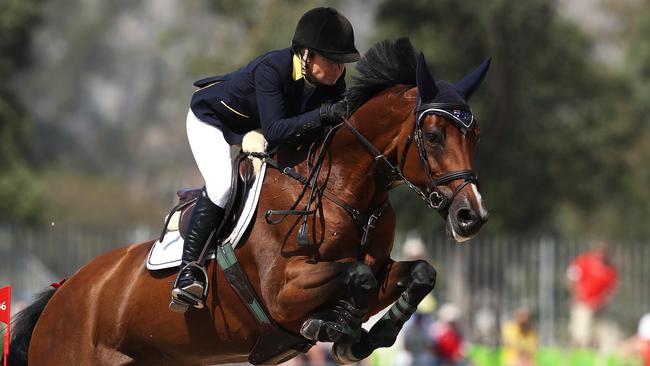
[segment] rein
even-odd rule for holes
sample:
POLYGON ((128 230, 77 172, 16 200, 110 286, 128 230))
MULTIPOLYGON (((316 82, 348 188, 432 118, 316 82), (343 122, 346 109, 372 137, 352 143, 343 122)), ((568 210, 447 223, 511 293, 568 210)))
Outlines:
MULTIPOLYGON (((318 179, 327 153, 331 142, 336 131, 334 128, 329 128, 321 145, 316 141, 310 146, 308 156, 308 164, 309 176, 305 178, 290 167, 280 168, 278 162, 266 157, 265 159, 271 166, 285 174, 303 183, 303 187, 298 197, 289 209, 285 210, 268 210, 265 214, 265 220, 268 224, 275 225, 280 223, 289 215, 295 215, 304 217, 298 233, 298 241, 299 245, 304 246, 310 245, 307 229, 309 215, 315 215, 321 206, 321 201, 322 197, 326 192, 325 190, 326 184, 321 187, 318 186, 318 179), (309 187, 311 190, 305 209, 301 210, 296 210, 296 208, 304 196, 309 187), (319 144, 321 148, 315 163, 312 158, 316 155, 314 150, 319 144), (269 218, 274 215, 281 215, 281 218, 274 220, 269 218), (313 202, 317 202, 314 209, 310 209, 313 202)), ((358 216, 358 210, 355 215, 358 216)), ((342 203, 338 198, 338 202, 342 203)), ((347 207, 341 206, 345 209, 347 207)))
MULTIPOLYGON (((302 247, 310 244, 307 233, 307 221, 309 215, 314 215, 321 207, 323 196, 345 210, 355 223, 362 234, 361 247, 365 246, 369 241, 376 222, 388 205, 388 200, 379 203, 375 194, 368 214, 363 213, 325 189, 327 182, 320 188, 317 183, 318 178, 332 139, 340 125, 328 130, 318 157, 315 163, 308 162, 309 170, 309 176, 305 177, 290 167, 281 168, 276 160, 272 159, 265 153, 249 153, 249 155, 259 158, 265 159, 267 164, 286 175, 302 183, 304 187, 296 200, 288 210, 267 210, 265 214, 265 220, 268 224, 275 225, 280 224, 288 215, 305 216, 298 233, 298 242, 302 247), (297 206, 304 196, 308 187, 312 190, 305 209, 297 210, 297 206), (309 209, 313 201, 317 201, 314 209, 309 209), (278 219, 270 219, 275 215, 283 216, 278 219)), ((317 142, 310 147, 310 156, 313 149, 317 142)), ((384 181, 383 177, 377 177, 378 182, 384 181)), ((384 187, 388 187, 391 183, 385 183, 384 187)))

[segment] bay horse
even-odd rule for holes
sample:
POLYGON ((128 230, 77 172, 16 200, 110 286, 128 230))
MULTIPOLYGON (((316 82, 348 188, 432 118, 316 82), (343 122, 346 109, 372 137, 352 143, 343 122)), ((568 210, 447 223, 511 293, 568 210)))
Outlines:
MULTIPOLYGON (((312 228, 312 244, 300 245, 295 235, 301 218, 270 226, 265 220, 266 211, 293 206, 305 186, 278 170, 269 169, 264 180, 255 223, 235 251, 254 290, 270 317, 287 332, 312 335, 311 341, 335 341, 333 349, 338 363, 354 362, 369 356, 374 349, 392 345, 401 327, 435 284, 436 271, 425 261, 394 261, 390 256, 393 245, 396 216, 388 200, 388 190, 399 183, 405 183, 445 218, 448 234, 459 242, 475 236, 487 218, 472 165, 480 131, 466 101, 482 80, 489 65, 489 60, 456 84, 433 79, 421 53, 418 57, 406 38, 381 42, 369 50, 358 63, 359 77, 347 96, 354 113, 333 133, 319 188, 337 197, 338 203, 325 199, 320 202, 312 228), (364 320, 393 304, 385 314, 368 332, 362 331, 359 322, 344 323, 351 318, 364 320), (371 213, 365 236, 344 207, 371 213), (341 312, 340 304, 349 306, 341 312)), ((145 257, 153 241, 115 249, 88 262, 57 289, 48 289, 16 318, 11 348, 12 365, 209 365, 246 361, 261 332, 255 318, 244 306, 213 261, 206 267, 213 277, 205 307, 178 314, 167 309, 175 270, 152 273, 145 268, 145 257)), ((308 162, 298 163, 296 172, 309 175, 308 162)))

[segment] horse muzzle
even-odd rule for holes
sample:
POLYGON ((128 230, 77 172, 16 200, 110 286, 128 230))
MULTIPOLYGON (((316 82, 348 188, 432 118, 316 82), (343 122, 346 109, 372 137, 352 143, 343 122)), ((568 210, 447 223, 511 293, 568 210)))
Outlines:
POLYGON ((466 197, 454 201, 449 209, 447 217, 447 232, 458 242, 462 242, 470 239, 476 235, 480 230, 482 226, 488 219, 489 215, 488 211, 484 208, 482 203, 479 197, 478 207, 473 206, 466 197))

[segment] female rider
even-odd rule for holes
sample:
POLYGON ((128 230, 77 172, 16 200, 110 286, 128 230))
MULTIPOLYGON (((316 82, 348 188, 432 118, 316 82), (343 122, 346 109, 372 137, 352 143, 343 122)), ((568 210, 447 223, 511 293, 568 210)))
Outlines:
POLYGON ((333 8, 320 7, 307 11, 298 22, 290 48, 268 52, 254 59, 247 65, 229 74, 202 79, 194 83, 199 89, 193 94, 187 120, 187 133, 192 152, 205 183, 192 214, 183 249, 181 269, 172 292, 170 307, 173 311, 183 312, 190 306, 202 308, 205 283, 203 272, 196 262, 212 230, 219 225, 224 215, 224 208, 229 198, 231 179, 230 146, 240 144, 245 133, 260 128, 271 147, 312 134, 322 127, 339 123, 348 109, 343 101, 332 103, 341 99, 346 88, 344 78, 344 63, 359 61, 359 54, 354 44, 353 30, 350 22, 333 8))

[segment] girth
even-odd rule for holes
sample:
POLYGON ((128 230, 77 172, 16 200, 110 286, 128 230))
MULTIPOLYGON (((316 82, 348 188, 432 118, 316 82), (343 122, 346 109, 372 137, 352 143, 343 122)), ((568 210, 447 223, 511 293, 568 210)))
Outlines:
POLYGON ((257 321, 260 327, 260 334, 248 358, 249 362, 254 365, 263 364, 278 364, 292 358, 299 352, 305 353, 315 343, 301 336, 292 334, 281 327, 270 317, 252 286, 230 243, 216 247, 216 259, 223 272, 226 279, 242 302, 257 321))

